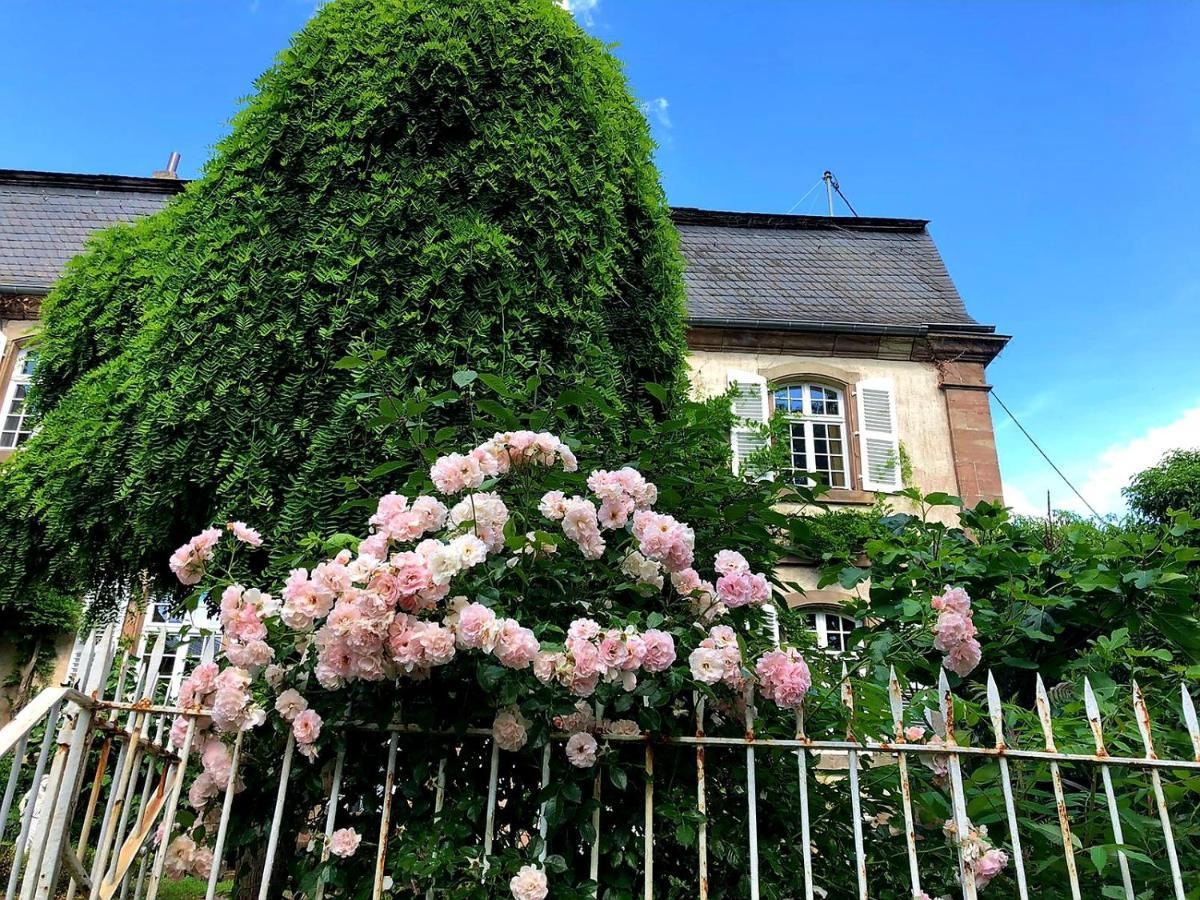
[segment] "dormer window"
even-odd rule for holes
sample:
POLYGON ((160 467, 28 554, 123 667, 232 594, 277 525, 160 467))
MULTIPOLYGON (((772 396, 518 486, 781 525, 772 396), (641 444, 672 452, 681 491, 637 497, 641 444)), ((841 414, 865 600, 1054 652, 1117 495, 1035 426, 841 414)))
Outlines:
POLYGON ((846 443, 845 397, 842 391, 831 386, 815 383, 800 383, 777 386, 774 390, 774 413, 788 420, 790 469, 788 479, 796 483, 810 483, 815 480, 834 488, 849 488, 846 443))

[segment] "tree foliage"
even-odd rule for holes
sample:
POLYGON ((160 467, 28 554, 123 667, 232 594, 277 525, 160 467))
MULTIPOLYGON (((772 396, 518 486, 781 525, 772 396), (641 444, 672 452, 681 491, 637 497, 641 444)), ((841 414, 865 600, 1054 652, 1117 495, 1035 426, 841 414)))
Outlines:
POLYGON ((1174 510, 1186 512, 1193 516, 1200 516, 1200 449, 1178 449, 1165 455, 1159 463, 1138 473, 1123 491, 1132 511, 1143 520, 1153 523, 1164 523, 1170 520, 1170 512, 1174 510))
POLYGON ((419 388, 435 395, 460 367, 523 379, 540 372, 545 391, 585 383, 625 428, 659 414, 677 395, 683 357, 681 260, 651 154, 652 141, 614 57, 550 0, 337 0, 324 6, 264 75, 200 178, 160 214, 97 237, 47 299, 35 389, 41 429, 0 472, 0 612, 65 608, 89 593, 102 611, 121 599, 144 570, 159 579, 169 551, 204 524, 237 513, 255 520, 283 546, 310 529, 332 531, 349 520, 344 505, 378 462, 409 446, 381 429, 400 420, 419 446, 454 416, 436 404, 415 420, 403 403, 419 388), (644 381, 668 386, 661 401, 645 392, 644 381))

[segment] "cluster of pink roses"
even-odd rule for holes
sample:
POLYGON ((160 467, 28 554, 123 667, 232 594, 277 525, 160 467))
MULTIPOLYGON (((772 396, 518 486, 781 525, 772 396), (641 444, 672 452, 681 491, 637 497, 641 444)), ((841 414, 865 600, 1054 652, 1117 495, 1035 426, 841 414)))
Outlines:
POLYGON ((747 561, 742 554, 731 550, 722 550, 716 555, 714 567, 719 575, 716 584, 716 594, 726 608, 736 608, 751 604, 762 604, 770 599, 771 592, 768 580, 764 575, 751 572, 747 561))
POLYGON ((632 530, 639 543, 638 549, 645 557, 660 562, 670 573, 678 572, 691 566, 694 558, 695 534, 690 527, 671 516, 645 509, 634 512, 632 530))
MULTIPOLYGON (((202 531, 176 550, 169 559, 169 567, 182 584, 189 585, 197 584, 203 577, 208 563, 222 534, 220 529, 213 526, 202 531)), ((240 521, 232 521, 226 526, 236 539, 253 547, 261 546, 262 538, 259 532, 240 521)))
POLYGON ((945 586, 942 594, 933 598, 931 607, 940 614, 934 628, 935 648, 947 654, 943 663, 951 671, 961 676, 969 674, 981 661, 981 647, 975 636, 977 631, 973 621, 970 598, 964 589, 945 586))
POLYGON ((451 631, 457 644, 466 649, 477 650, 492 654, 502 666, 522 671, 533 664, 540 650, 540 644, 532 631, 511 618, 498 617, 493 610, 478 603, 468 603, 465 597, 458 597, 452 603, 452 612, 445 620, 445 627, 451 631))
POLYGON ((267 629, 262 618, 275 614, 277 607, 272 597, 256 589, 246 589, 237 583, 224 589, 221 600, 221 617, 225 654, 231 663, 245 669, 252 670, 264 667, 274 659, 274 650, 267 642, 267 629))
POLYGON ((671 666, 676 658, 674 639, 670 633, 657 629, 648 629, 642 633, 632 626, 621 629, 603 629, 593 619, 581 618, 573 621, 569 627, 564 652, 546 651, 539 653, 534 663, 534 674, 544 685, 554 681, 566 687, 576 696, 585 697, 592 695, 601 678, 610 683, 619 682, 627 692, 635 689, 639 669, 651 673, 662 672, 671 666))
POLYGON ((189 875, 202 880, 208 879, 213 863, 213 854, 211 849, 197 845, 192 838, 186 835, 180 835, 168 846, 164 864, 164 874, 173 879, 179 879, 189 875))
POLYGON ((561 521, 564 535, 576 544, 585 558, 591 560, 600 559, 607 544, 602 536, 596 505, 589 500, 578 496, 568 498, 560 491, 550 491, 543 496, 539 504, 539 511, 547 518, 554 521, 561 521))
POLYGON ((291 725, 297 748, 310 761, 315 759, 317 755, 316 742, 320 735, 323 722, 319 714, 309 708, 307 700, 295 689, 287 689, 279 694, 276 701, 275 708, 282 718, 291 725))
POLYGON ((756 673, 762 695, 782 708, 796 709, 802 706, 804 697, 812 683, 810 671, 804 659, 795 649, 773 650, 763 655, 757 662, 756 673))
MULTIPOLYGON (((228 787, 233 774, 232 755, 226 744, 217 738, 210 738, 203 746, 201 753, 202 771, 189 788, 188 797, 189 804, 198 811, 203 809, 207 803, 228 787)), ((235 791, 240 790, 240 784, 235 784, 235 791)))
POLYGON ((192 585, 198 583, 205 574, 206 567, 213 554, 216 545, 221 536, 221 531, 214 527, 204 530, 174 551, 169 560, 170 569, 184 585, 192 585))
POLYGON ((703 580, 694 568, 688 567, 672 572, 671 579, 673 586, 677 592, 691 601, 693 611, 700 621, 708 623, 722 616, 730 609, 753 604, 760 605, 770 600, 771 588, 765 575, 751 572, 749 564, 742 554, 731 550, 722 550, 715 556, 714 567, 719 576, 715 585, 709 581, 703 580))
POLYGON ((636 510, 650 509, 657 500, 657 487, 633 468, 624 467, 616 471, 599 470, 592 472, 587 481, 588 487, 601 503, 598 512, 599 523, 606 529, 622 529, 636 510))
POLYGON ((718 625, 710 628, 709 634, 689 656, 689 664, 692 675, 696 680, 706 684, 723 683, 738 691, 746 686, 746 678, 742 668, 742 658, 735 631, 729 626, 718 625))
POLYGON ((511 468, 532 465, 552 466, 560 463, 566 472, 577 471, 578 465, 573 452, 557 436, 544 432, 520 431, 498 433, 466 454, 452 453, 438 458, 431 467, 430 476, 438 491, 444 494, 457 494, 464 490, 478 488, 485 479, 506 474, 511 468))
MULTIPOLYGON (((968 832, 961 842, 963 862, 972 868, 977 889, 983 890, 991 880, 1005 868, 1008 862, 1008 854, 992 846, 988 838, 986 826, 968 823, 968 832)), ((954 841, 958 833, 957 825, 954 820, 947 820, 943 826, 943 832, 949 840, 954 841)))
MULTIPOLYGON (((197 666, 181 684, 179 702, 182 708, 208 708, 212 717, 197 718, 193 741, 204 740, 212 724, 220 731, 228 733, 255 727, 265 721, 265 712, 254 703, 250 690, 251 676, 246 670, 234 666, 220 671, 216 663, 208 662, 197 666)), ((182 747, 186 737, 188 718, 180 715, 173 723, 169 737, 173 746, 182 747)))
POLYGON ((416 541, 428 533, 441 529, 445 523, 448 513, 446 506, 434 497, 420 496, 414 499, 410 505, 407 497, 392 492, 379 499, 376 512, 368 521, 374 532, 360 544, 359 550, 380 559, 384 558, 391 543, 416 541))

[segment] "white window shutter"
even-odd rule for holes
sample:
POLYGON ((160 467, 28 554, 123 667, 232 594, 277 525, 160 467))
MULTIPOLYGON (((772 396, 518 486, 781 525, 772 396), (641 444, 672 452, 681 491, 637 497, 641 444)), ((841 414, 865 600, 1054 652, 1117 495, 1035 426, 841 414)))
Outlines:
POLYGON ((727 385, 734 390, 733 402, 733 414, 738 420, 731 429, 733 468, 735 474, 740 473, 749 457, 766 445, 765 439, 758 431, 759 426, 765 425, 768 419, 768 400, 766 379, 754 373, 732 370, 727 373, 727 385))
POLYGON ((864 490, 890 492, 902 488, 895 390, 893 379, 887 378, 873 378, 859 381, 856 386, 862 486, 864 490))

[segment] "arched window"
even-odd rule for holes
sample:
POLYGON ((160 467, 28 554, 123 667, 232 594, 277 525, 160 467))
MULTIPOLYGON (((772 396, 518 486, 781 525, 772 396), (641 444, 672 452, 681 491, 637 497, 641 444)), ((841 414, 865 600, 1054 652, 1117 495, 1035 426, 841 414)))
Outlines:
POLYGON ((774 412, 789 419, 790 480, 799 483, 810 483, 817 480, 833 488, 850 488, 846 441, 845 397, 843 391, 828 385, 807 382, 779 385, 774 390, 774 412))
POLYGON ((10 450, 21 444, 29 437, 33 430, 26 403, 35 361, 35 354, 27 348, 19 348, 17 352, 13 373, 4 395, 3 406, 0 411, 0 450, 10 450))
POLYGON ((853 619, 831 610, 815 610, 806 614, 806 622, 809 629, 815 636, 816 647, 834 652, 843 652, 848 648, 850 636, 858 624, 853 619))

